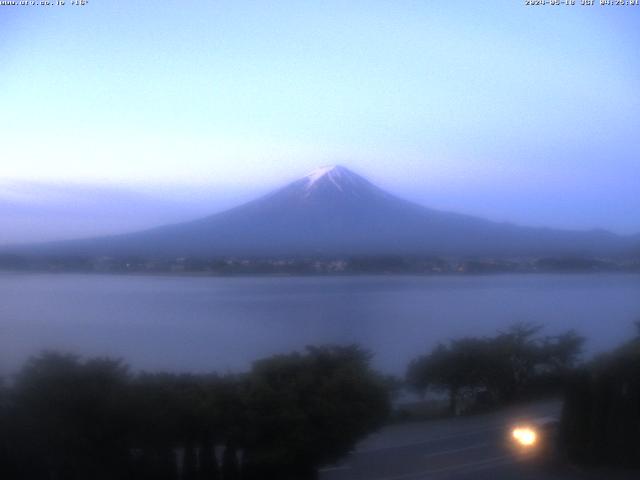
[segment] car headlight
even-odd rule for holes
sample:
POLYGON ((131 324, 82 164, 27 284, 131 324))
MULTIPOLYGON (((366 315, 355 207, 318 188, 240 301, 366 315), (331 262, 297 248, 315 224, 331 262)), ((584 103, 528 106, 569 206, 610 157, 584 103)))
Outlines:
POLYGON ((512 430, 512 438, 520 445, 524 447, 530 447, 535 445, 538 439, 538 435, 535 429, 531 427, 524 426, 520 427, 517 427, 512 430))

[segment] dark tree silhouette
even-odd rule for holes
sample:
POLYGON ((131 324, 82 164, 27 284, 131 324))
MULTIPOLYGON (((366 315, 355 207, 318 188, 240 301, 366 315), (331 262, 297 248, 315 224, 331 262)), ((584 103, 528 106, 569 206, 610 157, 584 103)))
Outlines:
POLYGON ((462 396, 472 393, 482 385, 482 363, 487 361, 485 343, 482 339, 465 338, 453 341, 449 345, 439 344, 430 354, 413 360, 408 367, 407 376, 408 383, 419 391, 423 392, 430 388, 447 392, 449 399, 449 414, 457 414, 459 403, 462 396))
POLYGON ((640 467, 640 377, 640 335, 609 354, 603 355, 574 377, 567 390, 561 424, 561 442, 569 458, 575 462, 589 464, 603 464, 632 467, 640 467))
POLYGON ((10 417, 8 393, 4 386, 3 378, 0 376, 0 475, 10 477, 16 474, 13 463, 10 446, 12 441, 11 437, 13 433, 10 429, 10 417))
POLYGON ((507 330, 489 338, 465 338, 451 341, 447 344, 440 344, 430 353, 412 360, 407 370, 406 380, 409 385, 421 392, 431 389, 448 392, 450 414, 459 413, 460 400, 465 397, 472 400, 483 394, 485 399, 495 403, 504 403, 513 401, 537 390, 558 389, 567 373, 574 367, 579 357, 584 339, 572 331, 553 337, 539 337, 540 327, 529 324, 516 324, 507 330))
POLYGON ((294 479, 315 478, 317 466, 336 460, 350 450, 358 438, 377 427, 389 412, 388 395, 381 378, 369 368, 370 355, 357 347, 336 347, 308 348, 305 354, 280 355, 255 363, 250 379, 247 405, 250 425, 252 430, 246 450, 252 469, 261 471, 261 478, 294 479))
POLYGON ((128 470, 128 420, 125 402, 125 389, 128 378, 127 368, 118 361, 103 359, 96 359, 82 363, 74 356, 46 353, 29 361, 17 377, 13 391, 15 405, 14 412, 16 425, 22 426, 15 439, 18 444, 17 449, 24 455, 22 465, 29 473, 28 478, 60 478, 75 479, 85 478, 106 479, 128 470))
POLYGON ((208 480, 313 478, 318 465, 346 453, 353 443, 381 422, 387 410, 387 391, 380 378, 368 368, 368 354, 354 347, 311 348, 304 354, 281 355, 258 362, 248 374, 227 376, 154 373, 131 375, 121 362, 108 359, 83 360, 71 355, 45 353, 29 360, 9 388, 0 388, 0 472, 2 478, 38 480, 179 480, 208 480), (222 448, 221 465, 215 453, 222 448))

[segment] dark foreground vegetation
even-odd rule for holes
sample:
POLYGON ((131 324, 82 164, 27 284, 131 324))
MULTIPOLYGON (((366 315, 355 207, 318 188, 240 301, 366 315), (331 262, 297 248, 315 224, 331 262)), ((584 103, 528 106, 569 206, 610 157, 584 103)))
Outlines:
MULTIPOLYGON (((14 480, 134 480, 179 480, 229 479, 300 480, 317 478, 317 467, 335 462, 349 452, 358 440, 383 424, 389 417, 391 392, 402 385, 371 370, 369 354, 356 346, 308 347, 305 352, 274 356, 254 363, 250 372, 243 374, 208 374, 132 373, 121 361, 104 358, 82 360, 75 356, 49 352, 30 359, 16 376, 0 384, 0 478, 14 480)), ((584 340, 572 330, 556 336, 543 336, 538 325, 518 324, 491 337, 467 337, 436 346, 431 352, 413 360, 407 369, 406 384, 421 392, 432 390, 447 394, 450 415, 475 412, 532 398, 565 393, 565 402, 559 437, 561 449, 573 463, 639 467, 640 463, 640 324, 637 338, 588 364, 578 364, 584 340)))
POLYGON ((604 466, 609 465, 640 468, 640 322, 638 322, 638 333, 637 337, 610 353, 599 357, 576 373, 567 387, 560 435, 570 461, 588 465, 604 466))
POLYGON ((248 375, 221 375, 131 374, 122 362, 108 359, 81 360, 74 356, 46 353, 31 359, 13 381, 0 391, 0 478, 25 480, 198 479, 314 479, 318 465, 334 461, 348 452, 359 438, 378 426, 385 418, 389 409, 387 390, 382 379, 369 368, 369 355, 356 347, 311 347, 303 354, 280 355, 256 362, 248 375))
POLYGON ((420 392, 431 390, 445 392, 449 399, 449 414, 458 414, 465 411, 476 411, 521 400, 552 393, 560 394, 580 356, 584 339, 573 331, 554 336, 541 336, 541 327, 530 324, 517 324, 491 338, 467 337, 451 341, 447 344, 439 344, 431 353, 414 359, 408 367, 406 378, 407 384, 420 392))

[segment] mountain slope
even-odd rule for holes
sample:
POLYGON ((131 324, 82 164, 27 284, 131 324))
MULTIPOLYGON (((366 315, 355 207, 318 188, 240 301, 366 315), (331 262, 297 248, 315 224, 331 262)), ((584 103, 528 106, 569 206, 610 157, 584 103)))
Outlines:
POLYGON ((489 221, 470 216, 433 210, 404 200, 387 193, 360 176, 341 166, 321 168, 271 194, 235 208, 194 221, 166 226, 131 234, 43 245, 38 248, 39 252, 91 255, 194 256, 210 257, 232 255, 254 256, 285 255, 401 254, 406 255, 559 255, 564 254, 587 255, 613 255, 627 251, 634 243, 632 237, 622 237, 603 231, 582 232, 523 227, 489 221))

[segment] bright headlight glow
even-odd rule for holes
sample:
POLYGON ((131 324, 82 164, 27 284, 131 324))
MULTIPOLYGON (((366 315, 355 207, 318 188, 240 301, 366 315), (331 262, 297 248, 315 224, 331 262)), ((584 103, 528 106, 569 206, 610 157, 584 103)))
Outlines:
POLYGON ((526 447, 531 446, 535 444, 537 440, 537 434, 535 430, 529 427, 518 427, 513 429, 512 433, 512 437, 521 445, 526 447))

